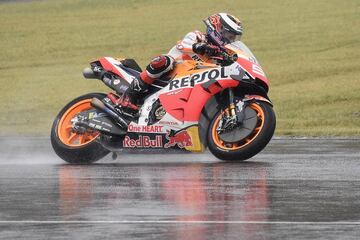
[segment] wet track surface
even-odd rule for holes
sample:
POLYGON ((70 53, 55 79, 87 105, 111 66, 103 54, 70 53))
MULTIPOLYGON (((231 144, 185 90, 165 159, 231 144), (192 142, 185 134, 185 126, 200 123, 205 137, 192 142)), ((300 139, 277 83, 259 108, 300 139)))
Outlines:
POLYGON ((52 153, 47 138, 14 138, 5 140, 0 138, 0 239, 201 239, 360 239, 360 139, 273 139, 267 149, 249 161, 242 163, 225 163, 218 160, 208 153, 202 154, 134 154, 120 155, 116 161, 108 157, 94 165, 78 166, 65 164, 52 153))

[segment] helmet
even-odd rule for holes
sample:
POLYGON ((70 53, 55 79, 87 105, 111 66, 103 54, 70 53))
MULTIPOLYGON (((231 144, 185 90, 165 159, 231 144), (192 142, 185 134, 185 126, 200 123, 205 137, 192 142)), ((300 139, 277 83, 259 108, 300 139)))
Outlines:
POLYGON ((207 19, 203 20, 207 27, 207 34, 210 41, 217 45, 222 46, 226 44, 231 43, 240 39, 243 32, 243 28, 240 20, 233 16, 226 13, 220 13, 209 16, 207 19))

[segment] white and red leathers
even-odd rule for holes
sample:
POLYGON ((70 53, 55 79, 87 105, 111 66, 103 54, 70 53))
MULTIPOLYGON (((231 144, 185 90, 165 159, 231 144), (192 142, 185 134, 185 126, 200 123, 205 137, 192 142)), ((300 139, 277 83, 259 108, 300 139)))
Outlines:
MULTIPOLYGON (((207 59, 203 54, 195 53, 194 50, 194 44, 201 43, 207 44, 206 41, 206 36, 202 32, 195 30, 197 31, 190 32, 169 51, 167 55, 160 55, 154 58, 146 68, 140 75, 141 80, 148 84, 152 84, 154 80, 159 78, 165 75, 173 69, 174 61, 191 60, 202 61, 206 61, 207 59)), ((215 46, 214 49, 218 49, 215 46)))
POLYGON ((137 110, 137 106, 136 105, 137 99, 143 97, 149 85, 151 85, 155 80, 164 76, 172 70, 176 61, 188 60, 192 60, 209 62, 213 62, 210 57, 218 56, 221 51, 219 46, 222 46, 226 43, 234 42, 239 36, 241 37, 243 31, 241 23, 236 17, 225 13, 212 14, 211 16, 204 21, 207 27, 207 31, 206 35, 201 32, 196 30, 189 33, 170 50, 167 55, 160 55, 154 58, 140 75, 140 78, 133 81, 127 91, 123 95, 119 102, 120 105, 137 110))
MULTIPOLYGON (((167 55, 160 55, 152 59, 148 66, 140 74, 140 78, 133 81, 128 89, 118 103, 123 106, 135 110, 139 109, 136 105, 137 99, 142 96, 145 91, 155 80, 164 76, 170 72, 173 68, 176 61, 189 60, 205 61, 206 57, 204 54, 209 52, 204 50, 203 46, 207 46, 206 40, 207 40, 205 35, 199 31, 194 31, 189 33, 171 49, 167 55), (198 53, 195 53, 194 50, 196 51, 196 44, 199 44, 198 53)), ((215 50, 210 53, 213 54, 219 49, 214 46, 209 50, 215 50)))
POLYGON ((171 56, 172 57, 176 60, 178 61, 183 60, 196 60, 203 61, 204 57, 202 55, 195 53, 193 49, 193 45, 196 43, 206 43, 206 35, 201 32, 196 30, 192 32, 190 32, 170 50, 167 55, 171 56))

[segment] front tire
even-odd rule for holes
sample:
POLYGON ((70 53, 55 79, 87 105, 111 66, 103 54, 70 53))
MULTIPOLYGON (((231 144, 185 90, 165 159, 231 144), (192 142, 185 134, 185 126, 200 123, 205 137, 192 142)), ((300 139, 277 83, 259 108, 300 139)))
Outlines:
POLYGON ((258 153, 265 148, 265 147, 271 139, 274 133, 276 124, 276 119, 275 114, 272 107, 268 103, 264 102, 254 102, 249 105, 250 108, 255 111, 257 120, 255 126, 249 134, 245 134, 244 138, 237 140, 239 141, 229 143, 222 140, 217 129, 219 125, 220 120, 223 116, 224 112, 219 111, 211 122, 207 136, 208 140, 208 146, 210 151, 218 158, 222 160, 231 161, 243 161, 248 159, 252 157, 258 153))
POLYGON ((104 98, 107 95, 100 93, 90 93, 81 96, 73 100, 64 107, 58 114, 53 123, 51 130, 51 140, 52 146, 57 155, 68 163, 77 164, 88 164, 96 161, 107 155, 110 152, 95 140, 100 136, 100 132, 93 132, 77 133, 72 130, 72 123, 71 121, 75 116, 81 112, 86 111, 92 108, 91 103, 92 98, 96 97, 100 99, 104 98))

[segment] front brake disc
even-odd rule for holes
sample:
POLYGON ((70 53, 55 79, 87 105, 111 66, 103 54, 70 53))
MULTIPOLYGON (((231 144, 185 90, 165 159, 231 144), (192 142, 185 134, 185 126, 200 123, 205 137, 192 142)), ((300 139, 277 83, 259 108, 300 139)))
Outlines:
POLYGON ((223 132, 219 134, 220 139, 225 142, 230 143, 234 143, 244 139, 250 135, 252 133, 256 126, 258 121, 257 116, 257 112, 250 107, 249 106, 244 109, 244 117, 242 122, 237 126, 232 129, 226 130, 223 132))

